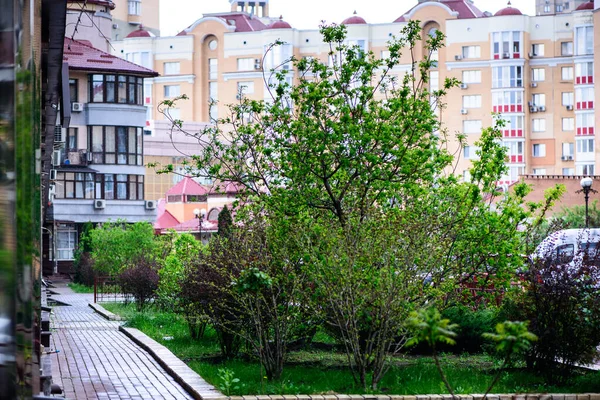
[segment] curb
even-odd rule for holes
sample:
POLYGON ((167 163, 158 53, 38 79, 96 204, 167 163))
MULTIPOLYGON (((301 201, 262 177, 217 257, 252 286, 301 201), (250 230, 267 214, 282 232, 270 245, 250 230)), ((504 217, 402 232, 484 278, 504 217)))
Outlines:
POLYGON ((196 400, 208 399, 213 400, 224 400, 228 398, 222 394, 213 386, 209 384, 199 375, 195 372, 166 348, 137 329, 125 327, 121 325, 118 330, 122 332, 134 342, 150 354, 165 370, 170 375, 196 400))
POLYGON ((118 315, 117 315, 103 308, 100 304, 96 303, 89 303, 88 305, 96 312, 100 315, 106 319, 110 321, 123 321, 125 320, 118 315))

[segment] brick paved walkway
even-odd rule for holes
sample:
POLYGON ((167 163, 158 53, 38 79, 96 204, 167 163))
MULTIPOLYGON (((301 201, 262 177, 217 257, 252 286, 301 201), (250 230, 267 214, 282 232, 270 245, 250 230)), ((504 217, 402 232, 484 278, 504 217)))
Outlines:
POLYGON ((53 382, 61 386, 67 399, 187 399, 191 398, 179 384, 175 382, 149 354, 131 341, 122 333, 118 331, 119 322, 108 321, 95 313, 88 305, 93 300, 93 296, 88 294, 76 294, 63 284, 51 290, 60 294, 51 297, 70 305, 53 307, 51 322, 52 337, 51 350, 58 350, 58 354, 51 354, 53 382))

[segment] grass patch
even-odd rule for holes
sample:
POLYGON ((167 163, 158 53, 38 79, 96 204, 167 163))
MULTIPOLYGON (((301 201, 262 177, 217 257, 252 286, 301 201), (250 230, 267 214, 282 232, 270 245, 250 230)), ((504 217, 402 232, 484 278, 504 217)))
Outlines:
POLYGON ((94 293, 94 287, 92 286, 88 286, 81 284, 72 282, 67 284, 68 287, 72 289, 75 293, 94 293))
MULTIPOLYGON (((150 308, 141 313, 136 312, 135 305, 111 304, 102 305, 108 310, 128 319, 127 325, 139 329, 170 350, 210 383, 218 387, 222 384, 219 374, 219 369, 228 369, 234 372, 236 378, 240 379, 239 389, 232 391, 231 395, 291 394, 366 393, 361 387, 354 384, 351 374, 345 366, 346 356, 333 348, 331 338, 322 331, 315 336, 316 345, 290 353, 281 379, 273 382, 266 381, 259 362, 247 356, 232 360, 221 360, 214 329, 208 327, 203 339, 191 340, 185 319, 175 314, 158 311, 150 308)), ((394 364, 381 382, 377 393, 405 395, 428 394, 447 394, 431 357, 401 355, 396 358, 394 364)), ((493 392, 498 393, 579 393, 600 391, 600 371, 577 371, 567 384, 561 385, 546 382, 542 376, 522 368, 515 368, 505 372, 493 392)), ((483 393, 493 378, 497 361, 485 355, 443 355, 443 364, 449 380, 458 394, 483 393)))

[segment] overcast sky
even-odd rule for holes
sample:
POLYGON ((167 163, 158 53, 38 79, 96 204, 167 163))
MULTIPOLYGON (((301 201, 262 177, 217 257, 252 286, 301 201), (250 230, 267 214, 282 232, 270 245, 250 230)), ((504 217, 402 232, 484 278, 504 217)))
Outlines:
MULTIPOLYGON (((382 23, 391 22, 417 4, 417 0, 270 0, 270 16, 275 17, 281 16, 295 28, 302 29, 316 29, 321 20, 338 23, 347 17, 351 16, 354 10, 369 23, 382 23)), ((230 10, 230 4, 228 0, 160 0, 160 13, 161 35, 166 36, 174 35, 197 20, 205 13, 221 12, 230 10)), ((483 11, 494 12, 506 6, 506 0, 475 0, 474 4, 483 11)), ((535 0, 512 0, 512 6, 518 8, 525 14, 534 15, 535 0)))

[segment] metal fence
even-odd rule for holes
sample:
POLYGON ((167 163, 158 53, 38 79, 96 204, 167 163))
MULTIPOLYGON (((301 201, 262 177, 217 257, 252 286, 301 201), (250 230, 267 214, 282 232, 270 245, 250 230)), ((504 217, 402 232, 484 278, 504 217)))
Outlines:
POLYGON ((94 282, 94 303, 109 302, 117 302, 126 303, 134 301, 134 297, 130 294, 122 293, 120 286, 115 278, 105 276, 103 277, 95 277, 94 282))

